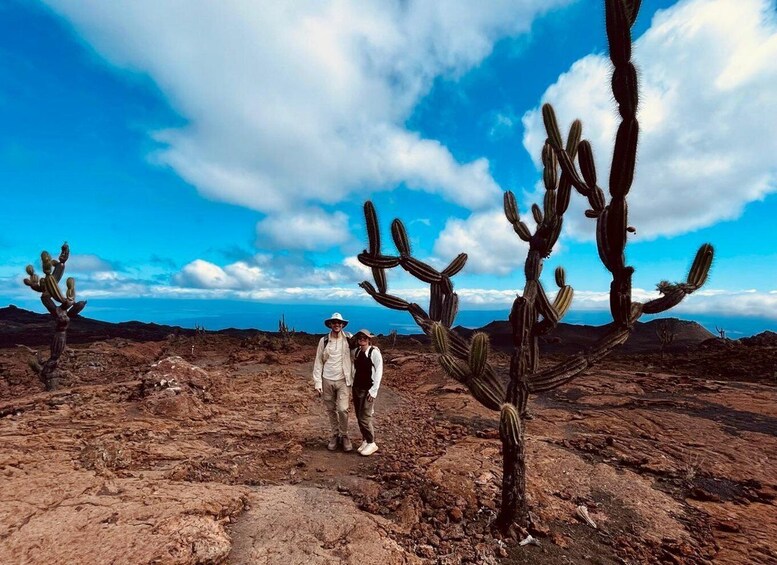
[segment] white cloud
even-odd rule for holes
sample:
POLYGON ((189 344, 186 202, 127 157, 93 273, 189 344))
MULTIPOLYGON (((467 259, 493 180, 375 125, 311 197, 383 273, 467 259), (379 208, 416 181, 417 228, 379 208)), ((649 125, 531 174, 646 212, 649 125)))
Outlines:
POLYGON ((674 311, 692 314, 721 314, 734 316, 761 317, 777 320, 777 291, 764 292, 752 290, 731 291, 727 290, 700 290, 678 306, 674 311))
POLYGON ((298 210, 293 212, 277 213, 264 219, 257 224, 257 232, 260 237, 268 238, 276 247, 284 249, 324 250, 344 243, 349 239, 348 220, 347 216, 341 212, 329 214, 318 208, 304 210, 298 210))
MULTIPOLYGON (((635 42, 633 54, 640 78, 640 142, 635 183, 629 195, 629 222, 636 227, 640 238, 679 234, 739 217, 745 205, 777 190, 777 135, 777 40, 777 25, 773 2, 766 0, 688 0, 656 13, 649 30, 635 42)), ((576 62, 542 97, 553 104, 562 124, 579 117, 583 123, 583 135, 591 141, 596 156, 598 181, 606 193, 617 114, 609 89, 609 60, 591 55, 576 62)), ((537 163, 545 135, 538 108, 524 115, 524 145, 537 163)), ((582 216, 583 198, 576 194, 564 223, 575 236, 593 238, 593 222, 582 216)))
POLYGON ((335 203, 368 185, 373 190, 388 190, 401 183, 473 209, 488 206, 499 193, 484 158, 459 164, 443 144, 406 130, 403 124, 438 76, 457 77, 482 62, 498 39, 527 32, 535 16, 571 0, 501 0, 485 4, 462 1, 439 3, 423 1, 365 2, 359 0, 279 2, 191 2, 51 0, 47 3, 73 23, 77 31, 112 64, 149 74, 174 107, 188 122, 185 126, 155 133, 155 138, 164 146, 155 159, 172 167, 205 196, 267 212, 285 211, 302 205, 335 203))
MULTIPOLYGON (((465 220, 454 218, 448 220, 434 247, 435 254, 449 261, 462 252, 466 252, 469 256, 464 272, 472 274, 487 274, 505 275, 522 266, 525 260, 529 245, 515 235, 501 208, 483 212, 475 213, 465 220)), ((530 229, 535 229, 532 222, 530 229)))
POLYGON ((343 262, 344 267, 352 272, 355 279, 360 281, 365 280, 371 280, 372 274, 371 269, 360 263, 356 257, 346 257, 343 262))
POLYGON ((210 290, 228 292, 236 292, 240 295, 252 297, 258 296, 293 295, 296 289, 305 289, 304 297, 321 289, 337 286, 351 287, 356 295, 362 291, 358 287, 358 283, 371 277, 371 271, 359 264, 355 257, 350 257, 337 264, 321 267, 313 266, 301 257, 289 256, 275 256, 270 261, 266 255, 257 255, 251 260, 239 261, 222 266, 200 259, 193 260, 172 277, 174 285, 169 292, 189 292, 201 290, 210 290))
POLYGON ((255 265, 250 265, 243 261, 239 261, 225 267, 224 270, 240 288, 253 287, 257 287, 265 285, 271 280, 266 271, 260 267, 255 265))
POLYGON ((223 288, 235 288, 239 285, 237 280, 220 267, 212 263, 199 259, 197 259, 184 266, 181 272, 174 277, 175 282, 180 286, 189 287, 210 289, 223 288))

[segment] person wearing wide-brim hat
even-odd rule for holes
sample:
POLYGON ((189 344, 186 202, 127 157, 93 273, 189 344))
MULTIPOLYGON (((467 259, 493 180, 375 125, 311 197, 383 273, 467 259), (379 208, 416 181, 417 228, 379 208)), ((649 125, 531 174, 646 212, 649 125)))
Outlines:
POLYGON ((354 359, 353 402, 358 423, 363 439, 358 451, 363 456, 369 456, 375 453, 378 449, 375 439, 373 423, 374 407, 383 374, 383 362, 380 350, 373 344, 374 336, 368 329, 361 329, 353 336, 358 345, 354 359))
POLYGON ((338 311, 323 322, 331 331, 319 340, 313 370, 314 387, 322 399, 329 420, 332 434, 327 447, 331 451, 337 450, 338 445, 342 445, 344 451, 350 451, 354 448, 348 434, 349 407, 353 374, 353 367, 349 340, 352 335, 342 329, 349 323, 338 311))

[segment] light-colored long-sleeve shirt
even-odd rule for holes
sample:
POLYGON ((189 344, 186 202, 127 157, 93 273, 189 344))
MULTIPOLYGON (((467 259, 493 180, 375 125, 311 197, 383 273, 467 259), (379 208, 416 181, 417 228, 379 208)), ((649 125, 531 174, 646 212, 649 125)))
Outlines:
POLYGON ((322 379, 335 380, 345 378, 347 386, 351 386, 353 381, 353 369, 352 356, 348 341, 350 335, 346 332, 340 332, 340 336, 335 339, 331 331, 327 341, 324 336, 319 340, 313 370, 313 377, 315 389, 320 389, 322 385, 322 379))

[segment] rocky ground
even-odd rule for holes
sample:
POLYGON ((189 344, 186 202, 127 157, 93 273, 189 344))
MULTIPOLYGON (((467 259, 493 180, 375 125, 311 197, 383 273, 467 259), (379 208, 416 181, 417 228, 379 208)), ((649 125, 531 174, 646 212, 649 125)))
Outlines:
MULTIPOLYGON (((396 347, 381 343, 388 364, 376 408, 378 453, 371 457, 326 451, 327 425, 310 380, 314 340, 304 335, 289 342, 258 334, 252 337, 182 336, 152 343, 113 339, 72 346, 62 364, 68 371, 61 390, 47 394, 26 365, 31 352, 25 347, 0 348, 0 563, 281 563, 285 565, 339 563, 777 563, 777 387, 773 377, 775 345, 755 344, 742 354, 714 345, 681 354, 616 357, 564 387, 532 399, 527 459, 532 528, 503 540, 490 528, 498 503, 501 469, 498 415, 483 408, 459 384, 443 376, 432 353, 423 345, 405 339, 396 347), (748 378, 720 374, 725 358, 765 367, 739 371, 748 378), (597 528, 585 523, 576 513, 584 505, 597 528), (539 545, 517 545, 530 532, 539 545)), ((352 421, 352 438, 357 442, 358 430, 352 421)))

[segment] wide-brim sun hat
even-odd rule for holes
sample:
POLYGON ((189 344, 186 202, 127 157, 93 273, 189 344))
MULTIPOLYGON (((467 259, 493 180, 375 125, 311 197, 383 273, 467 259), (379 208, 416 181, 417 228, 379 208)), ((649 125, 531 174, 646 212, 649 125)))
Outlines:
POLYGON ((358 339, 358 338, 360 334, 363 335, 372 341, 375 337, 374 333, 373 335, 370 331, 366 329, 361 329, 353 335, 358 339))
POLYGON ((326 326, 331 328, 331 323, 336 322, 341 322, 343 325, 343 327, 347 326, 348 320, 344 319, 339 312, 334 312, 331 317, 325 320, 324 323, 326 326))

